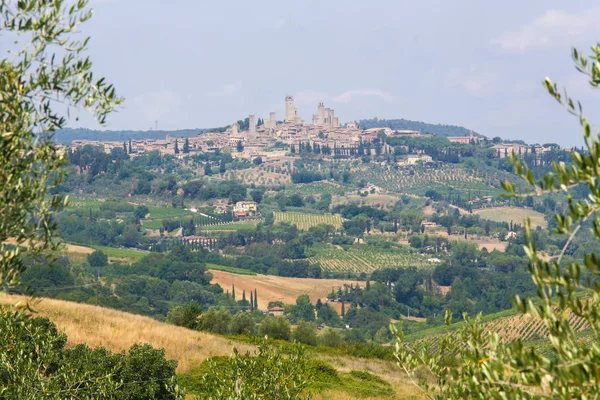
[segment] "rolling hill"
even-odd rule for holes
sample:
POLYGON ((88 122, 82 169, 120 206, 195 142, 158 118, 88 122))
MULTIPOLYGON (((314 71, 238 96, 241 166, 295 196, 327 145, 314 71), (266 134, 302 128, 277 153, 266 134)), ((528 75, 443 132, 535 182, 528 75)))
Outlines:
MULTIPOLYGON (((51 299, 37 299, 33 301, 25 297, 0 293, 0 304, 29 303, 37 315, 50 318, 68 337, 68 347, 83 343, 93 346, 103 346, 112 351, 122 351, 128 349, 133 343, 148 343, 157 348, 165 348, 166 359, 174 359, 178 361, 177 374, 184 374, 192 370, 208 357, 230 355, 235 347, 242 352, 255 350, 255 346, 234 341, 224 337, 166 324, 150 318, 96 306, 51 299)), ((357 370, 369 371, 390 383, 398 398, 420 398, 418 390, 410 384, 405 375, 395 368, 394 363, 380 360, 328 355, 317 353, 312 355, 333 365, 341 374, 357 370)), ((332 399, 342 400, 383 398, 374 390, 371 396, 355 395, 336 389, 326 389, 314 397, 318 399, 332 399)))

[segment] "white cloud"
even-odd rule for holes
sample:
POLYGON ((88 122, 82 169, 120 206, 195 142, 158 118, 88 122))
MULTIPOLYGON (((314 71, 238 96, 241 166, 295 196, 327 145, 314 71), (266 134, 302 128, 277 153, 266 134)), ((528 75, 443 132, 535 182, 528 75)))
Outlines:
POLYGON ((223 94, 228 96, 232 95, 236 93, 241 89, 242 83, 239 81, 236 82, 227 84, 223 86, 223 94))
POLYGON ((538 17, 530 23, 513 32, 508 32, 492 42, 508 52, 522 52, 566 45, 572 45, 574 40, 583 36, 600 32, 600 24, 597 23, 600 18, 600 8, 592 8, 592 9, 571 13, 559 10, 548 10, 542 15, 538 17))
POLYGON ((347 103, 351 102, 353 98, 358 97, 377 97, 385 101, 393 101, 394 97, 390 94, 386 92, 379 89, 355 89, 344 92, 333 98, 334 101, 340 103, 347 103))
POLYGON ((446 72, 444 79, 444 85, 449 88, 457 88, 469 95, 474 96, 478 96, 494 89, 497 79, 497 75, 488 69, 477 65, 472 65, 467 69, 454 68, 446 72))
POLYGON ((134 97, 131 103, 134 112, 147 121, 159 120, 162 118, 167 117, 172 113, 177 110, 181 103, 180 97, 177 93, 170 91, 160 91, 162 92, 148 93, 134 97))

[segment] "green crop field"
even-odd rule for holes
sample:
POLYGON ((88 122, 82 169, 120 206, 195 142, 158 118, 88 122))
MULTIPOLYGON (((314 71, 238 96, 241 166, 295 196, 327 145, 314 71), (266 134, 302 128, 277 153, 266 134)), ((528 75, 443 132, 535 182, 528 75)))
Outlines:
POLYGON ((128 259, 133 261, 137 261, 141 259, 150 253, 147 251, 135 250, 131 249, 115 248, 106 246, 94 245, 93 244, 92 248, 99 250, 105 253, 108 257, 115 258, 119 258, 128 259))
POLYGON ((311 227, 321 224, 333 225, 337 230, 342 226, 343 218, 337 215, 329 214, 317 214, 293 212, 280 212, 274 211, 275 223, 287 222, 296 225, 298 229, 307 230, 311 227))
POLYGON ((187 210, 178 208, 162 207, 152 206, 148 206, 149 212, 149 219, 162 219, 176 217, 189 216, 194 214, 187 210))
POLYGON ((253 276, 258 275, 254 272, 249 270, 233 267, 226 266, 215 264, 207 263, 206 266, 207 269, 217 270, 236 274, 243 275, 249 275, 253 276))
POLYGON ((86 209, 90 209, 97 212, 102 201, 91 199, 75 197, 69 197, 69 201, 67 207, 68 210, 86 209))
POLYGON ((375 270, 387 268, 410 267, 408 266, 422 267, 431 265, 426 259, 415 251, 407 247, 384 249, 364 244, 360 244, 348 246, 346 251, 340 246, 328 244, 326 245, 317 245, 312 248, 317 252, 315 256, 310 258, 309 261, 318 262, 324 270, 335 272, 371 272, 375 270))
POLYGON ((212 225, 205 225, 197 227, 197 234, 201 234, 206 231, 229 231, 248 230, 252 230, 256 228, 257 223, 247 222, 231 222, 227 223, 212 225))
POLYGON ((473 211, 482 218, 498 222, 502 222, 523 224, 523 220, 530 217, 532 228, 536 228, 538 226, 545 228, 547 227, 547 223, 543 214, 534 210, 515 207, 495 207, 497 208, 480 209, 482 210, 473 211))

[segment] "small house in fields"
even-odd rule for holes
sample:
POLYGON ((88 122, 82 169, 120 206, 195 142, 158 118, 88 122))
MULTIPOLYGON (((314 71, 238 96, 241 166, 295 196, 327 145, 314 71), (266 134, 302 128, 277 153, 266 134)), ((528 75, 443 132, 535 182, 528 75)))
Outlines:
POLYGON ((432 229, 436 229, 438 225, 436 224, 438 223, 427 221, 422 221, 421 225, 425 230, 432 229))
POLYGON ((253 201, 241 201, 237 202, 233 210, 234 216, 239 217, 243 217, 252 216, 256 215, 257 211, 257 203, 253 201))
POLYGON ((285 309, 283 307, 277 306, 275 306, 268 309, 268 314, 275 316, 275 317, 283 315, 283 313, 285 309))

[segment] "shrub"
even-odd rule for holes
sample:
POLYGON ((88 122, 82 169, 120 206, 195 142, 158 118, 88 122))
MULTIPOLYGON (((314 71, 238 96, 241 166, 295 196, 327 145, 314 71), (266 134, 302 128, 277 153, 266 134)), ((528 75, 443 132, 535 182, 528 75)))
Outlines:
POLYGON ((253 335, 255 328, 255 324, 251 314, 243 312, 235 314, 232 320, 229 329, 231 334, 253 335))
POLYGON ((293 339, 298 342, 312 346, 317 346, 317 339, 316 328, 314 323, 304 321, 300 321, 293 334, 293 339))
POLYGON ((282 316, 276 317, 271 316, 267 316, 260 325, 259 331, 261 336, 267 336, 273 339, 289 340, 291 335, 290 324, 286 318, 282 316))
POLYGON ((184 376, 182 380, 184 386, 204 398, 240 400, 244 399, 297 399, 306 390, 310 381, 309 363, 300 346, 294 346, 286 356, 280 349, 269 346, 263 342, 258 347, 258 353, 252 353, 240 354, 236 348, 232 357, 217 357, 205 360, 199 371, 184 376), (193 379, 200 374, 200 380, 193 379))
POLYGON ((108 258, 105 253, 99 250, 97 250, 87 256, 88 263, 93 267, 102 267, 107 265, 108 263, 108 258))

